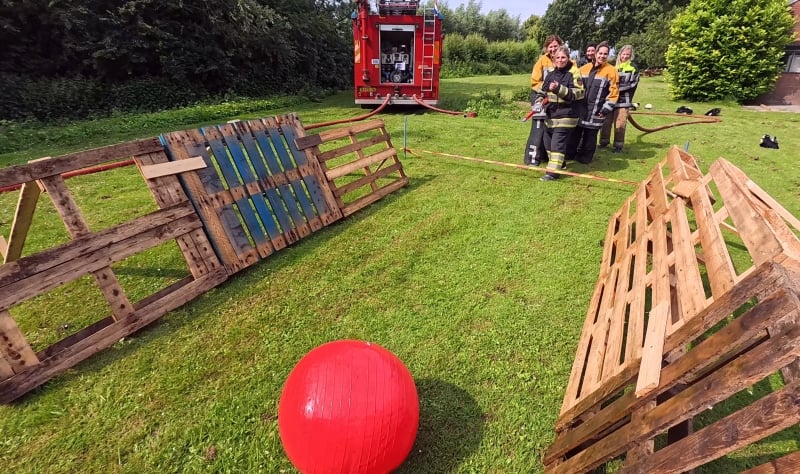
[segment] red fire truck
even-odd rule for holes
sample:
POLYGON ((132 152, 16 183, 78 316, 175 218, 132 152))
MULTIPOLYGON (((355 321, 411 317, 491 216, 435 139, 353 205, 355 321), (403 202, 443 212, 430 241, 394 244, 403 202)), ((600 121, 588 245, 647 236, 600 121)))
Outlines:
POLYGON ((429 105, 437 105, 439 94, 439 80, 442 46, 441 16, 432 8, 419 8, 419 1, 377 0, 377 11, 372 9, 369 0, 356 0, 357 10, 353 15, 355 104, 380 105, 390 96, 390 104, 417 104, 416 98, 429 105))

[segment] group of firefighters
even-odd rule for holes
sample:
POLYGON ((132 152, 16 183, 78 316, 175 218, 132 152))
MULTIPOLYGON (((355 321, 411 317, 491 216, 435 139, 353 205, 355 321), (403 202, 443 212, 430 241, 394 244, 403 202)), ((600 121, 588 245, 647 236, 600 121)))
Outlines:
POLYGON ((623 147, 628 114, 639 79, 638 71, 632 64, 633 50, 630 45, 623 46, 617 55, 615 66, 609 65, 608 59, 611 48, 607 42, 587 45, 585 56, 575 64, 570 58, 570 50, 559 36, 551 35, 546 39, 544 53, 534 65, 531 77, 531 88, 532 126, 525 152, 524 160, 527 165, 538 166, 546 161, 547 173, 540 178, 545 181, 556 180, 559 175, 557 171, 565 168, 567 160, 575 160, 586 165, 592 161, 599 141, 601 147, 609 146, 613 128, 613 153, 620 153, 623 147))

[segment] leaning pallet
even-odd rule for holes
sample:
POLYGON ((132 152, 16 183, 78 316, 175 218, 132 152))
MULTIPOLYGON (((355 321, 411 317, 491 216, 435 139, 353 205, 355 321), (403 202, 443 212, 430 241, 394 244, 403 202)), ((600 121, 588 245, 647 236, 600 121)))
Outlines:
MULTIPOLYGON (((0 169, 0 189, 20 189, 10 237, 0 239, 0 253, 5 261, 0 268, 0 403, 7 403, 216 286, 240 270, 405 185, 407 180, 381 120, 373 122, 367 127, 349 126, 342 131, 330 130, 321 134, 351 137, 345 150, 335 152, 346 172, 337 173, 337 178, 348 178, 367 190, 346 202, 321 163, 318 147, 298 146, 307 136, 296 114, 232 123, 166 134, 159 139, 152 138, 35 161, 28 164, 0 169), (64 178, 90 170, 103 172, 131 163, 136 165, 158 209, 94 232, 85 213, 64 178), (110 315, 78 329, 67 323, 61 329, 72 333, 36 351, 11 313, 18 306, 87 277, 93 278, 110 315), (188 276, 132 302, 111 266, 173 241, 184 259, 188 276), (43 191, 48 195, 66 229, 69 241, 25 255, 22 250, 34 219, 38 204, 43 191), (378 168, 391 161, 390 173, 378 168), (377 186, 379 180, 389 181, 389 186, 377 186)), ((47 307, 46 325, 53 325, 56 316, 63 317, 64 308, 47 307)), ((116 209, 117 214, 137 215, 138 209, 116 209)), ((103 202, 92 202, 92 208, 103 207, 103 202)))
MULTIPOLYGON (((800 241, 796 235, 800 222, 731 163, 719 158, 703 176, 692 156, 674 147, 609 221, 599 277, 590 303, 556 428, 556 438, 544 456, 547 473, 586 473, 613 460, 612 466, 625 473, 682 473, 707 463, 800 423, 800 327, 796 324, 800 313, 800 241), (768 387, 766 395, 732 403, 732 397, 757 384, 768 387), (724 411, 703 426, 695 426, 694 418, 715 406, 724 411), (772 379, 778 372, 783 381, 776 386, 772 379)), ((800 455, 793 453, 752 470, 752 472, 796 472, 800 455)))

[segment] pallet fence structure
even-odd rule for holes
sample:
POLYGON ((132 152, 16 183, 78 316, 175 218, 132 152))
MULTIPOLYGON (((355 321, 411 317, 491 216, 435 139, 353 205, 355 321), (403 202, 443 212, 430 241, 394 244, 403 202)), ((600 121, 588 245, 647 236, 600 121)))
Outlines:
MULTIPOLYGON (((216 286, 240 270, 379 199, 408 183, 382 121, 371 122, 370 128, 346 127, 344 131, 329 130, 313 136, 350 136, 352 145, 336 156, 355 160, 341 165, 347 172, 336 172, 336 178, 346 177, 367 187, 366 193, 346 201, 319 157, 318 147, 298 146, 309 141, 296 114, 217 125, 70 154, 0 169, 0 189, 21 185, 10 237, 0 239, 0 251, 5 262, 0 267, 0 403, 8 403, 216 286), (76 331, 42 350, 34 351, 11 313, 14 307, 91 274, 110 309, 109 316, 76 331), (64 176, 96 167, 110 168, 131 160, 138 168, 159 210, 93 233, 64 176), (142 252, 170 241, 175 241, 186 263, 188 276, 133 303, 126 294, 110 266, 142 252), (25 256, 22 251, 42 192, 48 194, 72 240, 25 256), (391 186, 371 186, 390 174, 369 169, 377 160, 362 153, 367 144, 389 144, 380 152, 381 162, 391 162, 396 177, 391 186), (382 139, 359 142, 357 134, 379 129, 382 139)), ((60 308, 53 308, 53 316, 62 316, 60 308)))
MULTIPOLYGON (((556 428, 556 438, 543 457, 547 473, 583 473, 602 466, 619 467, 621 473, 684 473, 800 423, 800 328, 797 323, 800 312, 800 222, 730 162, 719 158, 703 176, 692 156, 674 147, 609 221, 599 277, 591 300, 556 428), (695 417, 715 406, 723 411, 704 426, 696 426, 695 417), (756 384, 769 393, 761 397, 734 397, 756 384)), ((800 460, 798 451, 747 472, 797 472, 800 460)))

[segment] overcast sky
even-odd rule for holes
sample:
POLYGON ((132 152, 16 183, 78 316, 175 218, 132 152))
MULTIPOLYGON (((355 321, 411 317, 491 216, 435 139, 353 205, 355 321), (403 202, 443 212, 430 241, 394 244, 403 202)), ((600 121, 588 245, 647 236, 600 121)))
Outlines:
MULTIPOLYGON (((479 2, 483 5, 481 12, 485 14, 492 10, 504 9, 512 16, 519 16, 522 23, 532 14, 543 16, 551 0, 520 0, 488 1, 484 0, 479 2)), ((468 0, 439 0, 447 3, 448 7, 454 10, 460 5, 468 3, 468 0)))

